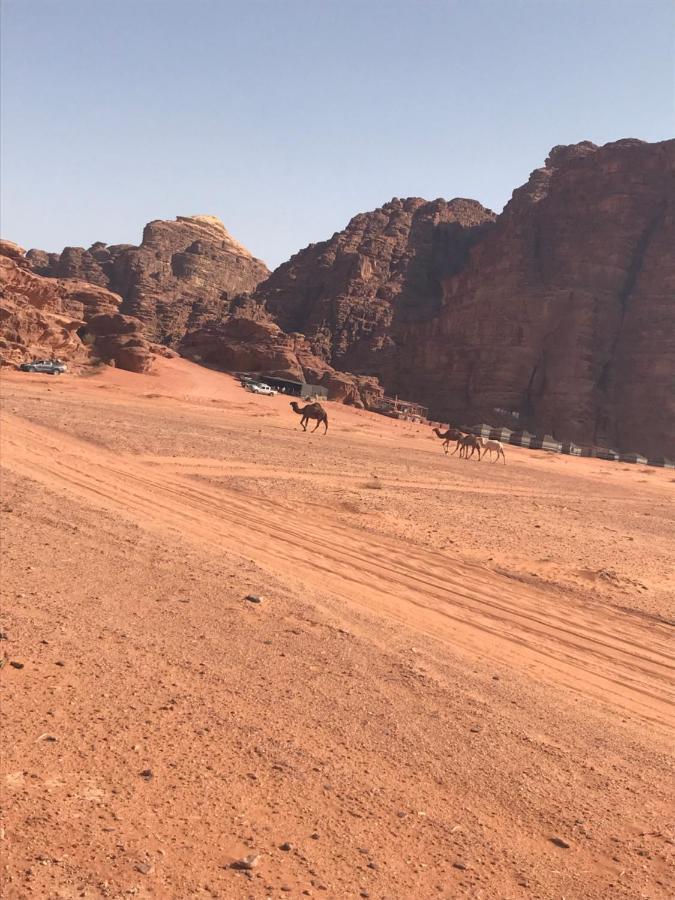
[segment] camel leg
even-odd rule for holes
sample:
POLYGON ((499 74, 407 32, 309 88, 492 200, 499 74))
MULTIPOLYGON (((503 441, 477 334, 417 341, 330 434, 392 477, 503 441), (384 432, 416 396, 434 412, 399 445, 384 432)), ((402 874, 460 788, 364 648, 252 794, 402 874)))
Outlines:
POLYGON ((328 423, 327 419, 324 419, 323 422, 325 427, 324 434, 326 434, 327 433, 328 423))
POLYGON ((321 420, 317 420, 317 421, 316 425, 314 429, 312 429, 312 433, 317 430, 320 424, 321 424, 321 420))
MULTIPOLYGON (((502 455, 504 466, 505 464, 505 453, 502 447, 501 452, 501 457, 502 455)), ((499 456, 499 455, 498 453, 497 460, 498 462, 499 456)))
POLYGON ((307 419, 303 417, 301 420, 301 425, 303 429, 303 431, 306 431, 307 429, 307 425, 308 419, 307 419))

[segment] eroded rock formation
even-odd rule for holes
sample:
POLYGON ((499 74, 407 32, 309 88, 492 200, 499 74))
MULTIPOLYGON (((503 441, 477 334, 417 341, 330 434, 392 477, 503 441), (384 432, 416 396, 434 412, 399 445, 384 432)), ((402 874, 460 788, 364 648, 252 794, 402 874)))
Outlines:
POLYGON ((78 280, 46 278, 32 272, 21 247, 3 240, 0 244, 0 365, 16 365, 37 358, 56 357, 75 365, 99 360, 136 372, 143 372, 149 369, 156 353, 164 350, 153 345, 144 337, 142 323, 133 317, 121 316, 118 312, 121 298, 102 287, 78 280))
POLYGON ((432 318, 440 306, 443 278, 462 267, 470 246, 494 220, 494 214, 475 201, 462 199, 426 201, 418 198, 396 199, 377 210, 355 216, 344 231, 337 233, 329 240, 307 247, 278 268, 252 295, 254 300, 265 305, 284 330, 304 333, 315 353, 335 367, 392 378, 398 334, 404 323, 432 318))
POLYGON ((329 398, 357 406, 366 405, 370 394, 382 395, 382 389, 375 379, 337 371, 314 354, 304 335, 297 333, 286 333, 277 325, 269 321, 234 316, 223 322, 208 326, 187 335, 180 347, 181 354, 195 361, 212 365, 227 371, 241 371, 262 373, 324 386, 328 391, 329 398))
POLYGON ((304 332, 313 351, 335 367, 379 375, 388 391, 428 405, 434 417, 455 423, 484 421, 514 425, 582 443, 608 444, 644 452, 672 454, 675 449, 675 141, 652 144, 626 139, 600 148, 588 142, 555 148, 497 218, 474 201, 395 200, 376 211, 356 216, 342 232, 297 254, 260 285, 251 298, 264 305, 284 329, 304 332), (503 417, 496 409, 512 410, 519 418, 503 417))
POLYGON ((525 186, 518 188, 496 224, 471 250, 464 269, 444 280, 442 308, 431 321, 409 324, 400 341, 398 376, 390 387, 401 389, 408 382, 413 395, 427 401, 436 414, 452 421, 496 421, 495 407, 518 412, 520 424, 539 434, 551 433, 560 439, 604 444, 651 453, 672 453, 675 448, 675 140, 654 145, 626 139, 600 148, 590 143, 553 148, 543 168, 535 171, 525 186))
MULTIPOLYGON (((149 336, 222 368, 273 371, 316 381, 331 377, 337 385, 339 369, 379 377, 388 391, 429 406, 432 417, 456 423, 486 421, 553 435, 561 440, 608 445, 647 453, 673 455, 675 446, 675 140, 656 144, 627 139, 600 147, 588 142, 554 148, 544 166, 533 173, 498 217, 473 200, 394 200, 375 211, 355 216, 345 230, 298 253, 271 275, 211 217, 195 217, 148 224, 140 247, 94 245, 87 251, 69 248, 59 255, 31 251, 28 256, 35 270, 55 277, 80 277, 123 294, 122 312, 139 316, 149 336)), ((357 384, 359 376, 344 375, 346 386, 357 384)))
POLYGON ((208 322, 220 320, 230 314, 233 298, 253 290, 269 273, 267 267, 229 234, 220 220, 211 216, 178 217, 175 221, 152 221, 145 228, 140 246, 94 244, 88 249, 68 247, 60 254, 49 254, 39 250, 29 250, 27 257, 35 272, 52 277, 81 279, 107 288, 122 297, 121 313, 138 318, 143 323, 147 339, 175 347, 187 332, 196 330, 208 322))

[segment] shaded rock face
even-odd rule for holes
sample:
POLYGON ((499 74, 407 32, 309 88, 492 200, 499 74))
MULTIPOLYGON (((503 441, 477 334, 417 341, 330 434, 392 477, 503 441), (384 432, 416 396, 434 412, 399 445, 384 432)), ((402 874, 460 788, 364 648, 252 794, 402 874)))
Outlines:
POLYGON ((121 313, 137 317, 143 324, 147 339, 175 347, 188 331, 196 330, 208 322, 220 320, 231 312, 234 298, 251 291, 269 274, 267 267, 231 236, 217 218, 209 216, 179 217, 174 221, 154 221, 145 226, 141 246, 95 244, 87 250, 80 248, 67 248, 60 254, 50 254, 37 250, 28 251, 27 257, 35 272, 52 277, 81 279, 107 288, 122 296, 121 313))
POLYGON ((355 216, 344 231, 321 243, 310 245, 277 269, 252 295, 252 299, 264 305, 285 331, 304 333, 316 354, 337 368, 392 378, 399 336, 404 323, 432 318, 440 306, 443 278, 461 268, 471 245, 495 219, 494 214, 475 201, 456 199, 451 201, 412 199, 395 199, 378 210, 355 216))
POLYGON ((144 337, 142 323, 136 319, 119 315, 120 297, 97 285, 79 281, 44 278, 31 271, 20 247, 3 240, 0 244, 0 365, 16 365, 37 358, 56 357, 77 366, 97 359, 136 372, 146 372, 151 366, 156 350, 144 337))
POLYGON ((207 326, 186 336, 180 346, 180 353, 187 358, 232 372, 241 371, 262 373, 324 386, 330 399, 360 406, 364 405, 369 394, 382 394, 382 389, 375 379, 337 372, 322 359, 314 354, 305 337, 298 333, 287 334, 272 321, 233 316, 224 322, 207 326))
POLYGON ((672 453, 675 446, 675 140, 653 145, 627 139, 599 148, 590 143, 554 148, 542 169, 534 171, 527 184, 517 190, 495 225, 471 250, 464 268, 444 280, 442 307, 432 320, 408 325, 401 340, 396 378, 386 386, 400 390, 409 383, 408 393, 427 403, 438 417, 451 421, 496 421, 495 407, 520 413, 519 424, 539 434, 550 433, 560 439, 603 444, 650 453, 672 453))

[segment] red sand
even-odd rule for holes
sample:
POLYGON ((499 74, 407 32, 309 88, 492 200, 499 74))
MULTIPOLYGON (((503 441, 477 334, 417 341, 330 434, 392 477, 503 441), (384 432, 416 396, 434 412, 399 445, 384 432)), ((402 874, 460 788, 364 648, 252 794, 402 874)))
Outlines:
POLYGON ((666 898, 675 892, 666 859, 673 848, 669 756, 672 745, 672 631, 675 579, 669 553, 673 532, 675 472, 506 448, 507 465, 446 458, 429 430, 328 403, 329 434, 304 435, 285 398, 253 397, 224 375, 176 360, 162 361, 157 376, 137 376, 109 369, 87 378, 2 374, 3 589, 1 654, 25 667, 3 666, 2 842, 3 897, 301 897, 666 898), (261 853, 260 864, 248 873, 229 866, 249 853, 261 853), (248 592, 263 595, 260 605, 243 599, 248 592))

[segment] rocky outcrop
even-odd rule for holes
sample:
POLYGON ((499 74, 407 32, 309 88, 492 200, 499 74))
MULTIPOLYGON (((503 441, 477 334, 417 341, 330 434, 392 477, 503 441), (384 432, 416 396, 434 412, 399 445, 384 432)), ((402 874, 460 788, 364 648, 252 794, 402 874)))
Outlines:
POLYGON ((44 278, 31 271, 22 249, 6 240, 0 243, 0 365, 16 365, 36 358, 57 357, 76 366, 96 360, 111 363, 134 372, 143 372, 149 369, 158 350, 143 337, 141 321, 117 314, 122 299, 103 288, 81 281, 44 278))
POLYGON ((33 249, 26 255, 35 272, 50 277, 81 279, 106 288, 122 296, 121 313, 135 317, 142 321, 147 339, 173 347, 177 346, 187 332, 197 330, 205 324, 225 318, 232 309, 234 298, 251 291, 269 274, 267 267, 229 234, 220 220, 211 216, 178 217, 175 221, 152 221, 145 228, 140 246, 94 244, 88 249, 68 247, 59 255, 33 249))
POLYGON ((535 171, 525 186, 518 188, 496 224, 471 250, 462 270, 444 279, 442 307, 432 320, 410 324, 403 332, 398 360, 398 376, 387 387, 406 391, 429 405, 436 415, 450 421, 499 421, 495 408, 517 412, 521 428, 581 443, 605 444, 650 453, 672 453, 675 448, 675 140, 654 145, 627 139, 600 148, 588 142, 553 149, 543 168, 535 171))
MULTIPOLYGON (((195 361, 204 363, 232 372, 264 372, 292 379, 303 379, 303 371, 298 359, 296 335, 286 335, 275 323, 233 317, 224 323, 208 326, 188 334, 184 339, 179 348, 182 355, 195 361)), ((305 339, 297 336, 302 343, 305 339)))
POLYGON ((25 255, 25 250, 14 242, 4 239, 0 239, 0 256, 10 260, 16 264, 19 268, 30 269, 30 264, 25 255))
POLYGON ((85 343, 90 342, 96 357, 103 362, 112 364, 121 369, 138 373, 144 373, 150 370, 157 355, 165 355, 165 348, 150 343, 145 337, 142 323, 138 319, 115 312, 96 315, 87 320, 85 326, 77 332, 85 343))
POLYGON ((399 332, 407 322, 431 319, 439 309, 442 295, 442 279, 462 267, 470 246, 494 220, 494 214, 473 200, 427 201, 417 198, 395 199, 375 211, 354 216, 344 231, 321 243, 310 245, 277 269, 252 295, 253 300, 264 305, 285 331, 304 332, 314 352, 334 367, 392 378, 399 332))
POLYGON ((500 217, 471 200, 394 199, 380 209, 354 217, 345 230, 303 250, 268 277, 264 266, 233 240, 218 221, 205 216, 148 224, 140 247, 94 245, 87 251, 70 248, 59 255, 30 251, 33 269, 57 277, 80 277, 123 294, 122 313, 137 315, 152 338, 222 368, 276 372, 315 381, 332 378, 334 394, 356 397, 359 376, 377 376, 389 392, 427 405, 433 418, 456 423, 482 421, 552 435, 557 439, 669 456, 675 454, 675 140, 655 144, 626 140, 599 147, 589 142, 554 148, 545 162, 514 195, 500 217))
POLYGON ((0 365, 16 365, 34 358, 57 357, 77 362, 84 361, 88 353, 76 332, 85 323, 66 312, 57 282, 40 278, 29 272, 14 259, 5 255, 0 255, 0 365))
POLYGON ((209 326, 187 335, 180 346, 180 354, 195 361, 233 372, 240 371, 262 373, 324 386, 328 391, 328 398, 362 407, 370 394, 382 394, 382 389, 375 379, 338 372, 314 354, 305 337, 298 333, 287 334, 273 322, 240 317, 231 317, 227 321, 209 326))
POLYGON ((672 454, 675 448, 675 198, 675 141, 653 144, 628 139, 601 147, 588 142, 554 148, 546 161, 514 195, 498 218, 474 201, 394 200, 380 209, 354 217, 344 231, 297 254, 262 283, 250 299, 265 306, 284 329, 304 332, 313 352, 333 366, 379 376, 387 391, 427 404, 433 417, 457 423, 483 421, 520 427, 568 441, 609 445, 651 453, 672 454))

